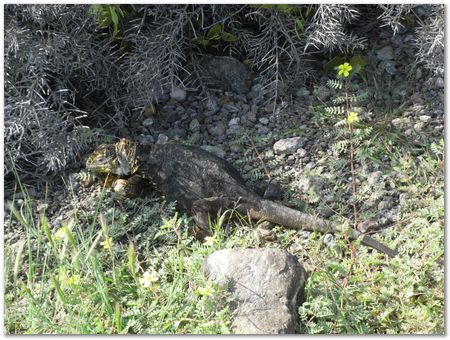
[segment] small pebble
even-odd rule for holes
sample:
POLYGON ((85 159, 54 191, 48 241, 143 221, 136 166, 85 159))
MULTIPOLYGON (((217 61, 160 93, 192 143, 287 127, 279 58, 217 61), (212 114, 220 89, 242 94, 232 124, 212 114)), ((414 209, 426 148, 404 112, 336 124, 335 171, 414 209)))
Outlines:
POLYGON ((150 118, 146 118, 142 123, 143 126, 148 127, 152 126, 154 123, 154 122, 153 118, 149 117, 150 118))
POLYGON ((426 115, 423 115, 419 116, 420 121, 426 123, 428 123, 432 118, 430 116, 426 115))
POLYGON ((170 93, 170 97, 175 100, 178 101, 184 101, 186 98, 186 94, 187 94, 185 90, 178 87, 174 86, 171 91, 170 93))
POLYGON ((163 134, 159 134, 157 140, 156 144, 164 144, 168 142, 169 138, 167 135, 163 134))
POLYGON ((259 119, 259 123, 261 123, 263 125, 267 125, 269 123, 269 119, 266 117, 262 117, 259 119))
POLYGON ((444 88, 445 87, 445 83, 443 78, 439 77, 436 80, 436 86, 440 88, 444 88))

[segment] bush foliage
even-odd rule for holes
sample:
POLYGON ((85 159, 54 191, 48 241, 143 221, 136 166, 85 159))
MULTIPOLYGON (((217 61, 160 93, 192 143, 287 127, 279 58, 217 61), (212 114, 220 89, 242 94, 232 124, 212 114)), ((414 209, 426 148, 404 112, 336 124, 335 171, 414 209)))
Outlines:
MULTIPOLYGON (((374 5, 376 16, 360 15, 368 5, 204 5, 200 4, 154 5, 74 5, 59 4, 55 5, 5 5, 5 174, 10 176, 14 164, 19 174, 35 176, 56 173, 76 161, 88 142, 94 127, 119 129, 127 125, 135 113, 157 100, 173 86, 197 87, 205 93, 208 89, 201 87, 199 68, 189 67, 203 54, 231 55, 241 60, 249 59, 259 75, 267 100, 277 101, 286 94, 286 88, 295 81, 304 81, 315 74, 309 60, 312 54, 336 51, 351 51, 364 48, 365 36, 357 29, 371 24, 391 26, 394 34, 400 29, 405 14, 415 10, 417 5, 374 5)), ((416 29, 417 58, 437 72, 443 73, 443 5, 427 5, 419 7, 428 13, 428 18, 416 29)))

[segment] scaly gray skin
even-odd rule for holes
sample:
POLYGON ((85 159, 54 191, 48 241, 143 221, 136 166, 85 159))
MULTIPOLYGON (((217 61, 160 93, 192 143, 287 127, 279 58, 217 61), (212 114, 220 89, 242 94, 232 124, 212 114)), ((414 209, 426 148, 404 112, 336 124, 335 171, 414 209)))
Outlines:
POLYGON ((176 201, 178 209, 192 214, 198 225, 204 228, 208 227, 208 214, 234 208, 243 215, 248 215, 253 219, 264 220, 291 228, 326 233, 344 232, 353 240, 361 239, 361 243, 393 257, 397 255, 396 251, 391 249, 367 235, 350 228, 343 230, 336 225, 317 217, 312 216, 262 198, 246 186, 245 182, 237 170, 230 164, 224 160, 204 150, 190 146, 171 144, 139 145, 122 139, 122 141, 110 146, 117 153, 117 158, 113 161, 110 155, 115 153, 109 150, 109 156, 102 160, 100 156, 107 146, 101 146, 102 150, 94 152, 87 162, 87 169, 96 172, 107 172, 122 176, 131 176, 137 174, 148 180, 170 201, 176 201), (129 145, 133 146, 132 157, 128 157, 126 150, 129 145), (117 147, 121 143, 127 147, 117 147))

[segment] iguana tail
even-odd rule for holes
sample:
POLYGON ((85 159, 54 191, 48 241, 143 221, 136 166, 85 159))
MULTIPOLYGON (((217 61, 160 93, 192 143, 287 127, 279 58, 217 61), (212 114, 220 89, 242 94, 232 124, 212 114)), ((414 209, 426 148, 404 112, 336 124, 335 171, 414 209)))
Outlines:
POLYGON ((238 210, 247 211, 253 219, 262 219, 291 228, 312 231, 318 231, 322 233, 333 233, 340 232, 345 233, 353 240, 361 239, 361 243, 365 245, 373 248, 394 258, 398 253, 398 252, 377 241, 371 237, 351 228, 344 229, 322 219, 296 210, 268 200, 261 200, 258 204, 242 202, 240 202, 238 210))

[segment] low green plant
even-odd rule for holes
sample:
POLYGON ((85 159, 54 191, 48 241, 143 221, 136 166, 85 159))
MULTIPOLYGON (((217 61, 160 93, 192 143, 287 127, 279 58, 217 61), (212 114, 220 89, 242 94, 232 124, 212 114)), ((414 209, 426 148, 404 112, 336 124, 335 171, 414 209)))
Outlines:
MULTIPOLYGON (((380 132, 379 117, 371 117, 369 108, 355 109, 354 104, 368 97, 361 96, 361 89, 349 81, 346 94, 346 75, 352 76, 351 64, 340 63, 341 79, 329 81, 329 86, 336 91, 344 91, 344 95, 333 97, 334 106, 316 108, 317 116, 325 117, 316 121, 323 127, 334 125, 335 129, 328 131, 335 141, 327 152, 317 152, 318 159, 316 167, 304 173, 305 176, 320 176, 326 179, 324 187, 318 190, 318 207, 326 206, 326 196, 334 198, 329 202, 337 220, 346 221, 353 211, 353 202, 358 202, 359 222, 372 220, 380 215, 377 204, 383 196, 398 197, 399 204, 390 227, 381 232, 384 242, 399 250, 399 256, 388 261, 380 255, 361 247, 349 257, 339 257, 330 249, 317 243, 306 244, 300 253, 293 242, 290 247, 304 262, 311 275, 307 282, 305 302, 299 309, 300 320, 298 329, 300 333, 343 334, 442 334, 444 330, 444 205, 443 158, 444 140, 436 140, 425 133, 412 142, 399 137, 399 132, 387 128, 380 132), (350 137, 351 126, 353 130, 355 170, 357 182, 355 200, 348 199, 355 193, 352 189, 352 173, 348 170, 351 162, 350 137), (375 183, 368 183, 368 173, 375 170, 381 175, 375 183), (349 210, 348 201, 352 202, 349 210)), ((342 240, 338 234, 336 243, 342 246, 342 240)), ((402 112, 399 107, 397 114, 402 112)))
POLYGON ((367 249, 360 248, 355 258, 338 258, 328 249, 307 248, 308 256, 314 260, 308 268, 312 273, 307 283, 305 302, 299 309, 300 321, 298 331, 307 333, 366 334, 380 333, 385 334, 443 334, 444 328, 444 185, 442 180, 443 168, 443 142, 431 144, 421 157, 421 162, 411 162, 412 158, 411 154, 392 158, 393 173, 403 179, 403 198, 400 203, 401 211, 400 218, 393 227, 384 231, 384 240, 392 243, 400 251, 400 255, 388 262, 379 254, 369 253, 367 249))
POLYGON ((220 24, 216 24, 210 28, 205 36, 201 37, 197 37, 193 39, 193 41, 204 47, 209 46, 218 49, 221 42, 228 43, 232 43, 236 41, 237 37, 230 33, 225 31, 224 27, 220 24))
POLYGON ((121 7, 121 5, 111 5, 98 4, 91 5, 89 13, 97 18, 98 24, 100 28, 108 28, 112 30, 113 35, 116 35, 119 31, 119 25, 120 19, 125 16, 125 11, 121 7))
MULTIPOLYGON (((11 214, 21 225, 24 234, 16 244, 5 248, 5 274, 4 278, 5 296, 5 334, 125 334, 129 333, 146 334, 185 333, 218 334, 229 333, 230 318, 228 306, 229 298, 225 287, 220 287, 209 281, 200 273, 204 256, 220 247, 221 243, 202 243, 189 236, 186 229, 179 227, 190 222, 185 216, 166 217, 161 226, 166 235, 154 233, 146 236, 153 238, 143 250, 140 244, 146 241, 133 235, 142 231, 128 230, 128 240, 117 233, 118 227, 124 225, 120 220, 123 213, 118 209, 114 212, 103 207, 107 199, 104 192, 99 197, 97 213, 92 214, 90 221, 85 217, 74 214, 71 220, 63 223, 57 228, 51 226, 42 210, 40 217, 35 216, 32 201, 26 194, 23 207, 8 206, 11 214), (171 242, 171 236, 175 235, 175 242, 171 242)), ((146 210, 134 213, 147 215, 146 210)))
POLYGON ((366 139, 370 136, 371 128, 358 125, 363 119, 360 114, 363 108, 355 106, 360 102, 367 97, 368 94, 364 92, 355 94, 350 92, 350 78, 355 72, 360 72, 364 65, 361 61, 361 58, 351 58, 355 61, 355 71, 352 64, 345 62, 335 67, 337 71, 337 79, 328 81, 327 85, 332 89, 342 91, 344 95, 336 96, 333 100, 335 105, 326 107, 325 110, 328 114, 337 116, 338 120, 335 125, 339 131, 341 137, 337 142, 333 144, 332 149, 337 156, 348 150, 348 155, 351 179, 351 198, 350 202, 353 212, 353 229, 359 229, 360 221, 358 217, 359 211, 359 206, 357 186, 357 172, 355 167, 357 160, 355 157, 356 149, 366 139))

